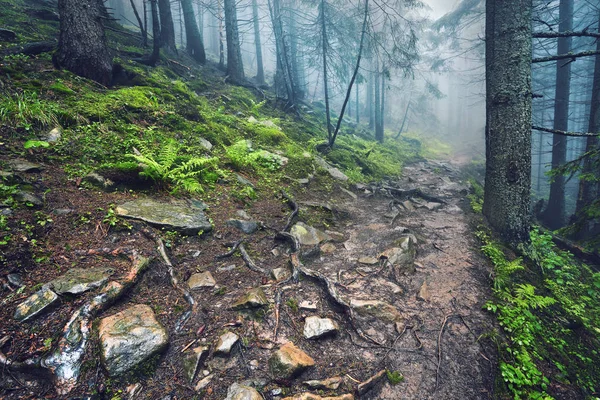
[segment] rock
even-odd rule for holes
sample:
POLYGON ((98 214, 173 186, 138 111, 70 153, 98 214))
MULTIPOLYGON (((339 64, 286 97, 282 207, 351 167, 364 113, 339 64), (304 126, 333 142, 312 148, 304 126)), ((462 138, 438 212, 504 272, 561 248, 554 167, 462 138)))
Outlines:
POLYGON ((9 184, 13 184, 22 183, 23 180, 12 172, 0 170, 0 182, 6 183, 9 184))
POLYGON ((387 376, 387 370, 381 370, 376 374, 371 377, 367 380, 359 384, 357 388, 357 393, 361 396, 372 389, 387 376))
POLYGON ((303 383, 313 390, 337 390, 343 381, 342 377, 337 376, 323 380, 312 380, 306 381, 303 383))
POLYGON ((402 316, 396 308, 390 304, 379 300, 369 300, 351 299, 350 305, 358 314, 363 315, 372 316, 387 321, 394 322, 402 319, 402 316))
POLYGON ((244 210, 236 210, 236 215, 245 220, 251 220, 251 218, 249 214, 244 210))
POLYGON ((410 200, 406 200, 401 203, 404 208, 408 211, 411 212, 415 211, 415 208, 413 204, 410 200))
POLYGON ((229 388, 227 394, 226 400, 263 400, 263 398, 257 390, 251 387, 238 384, 239 383, 233 383, 229 388))
POLYGON ((192 351, 185 355, 183 361, 183 366, 184 372, 190 383, 192 383, 195 377, 202 358, 208 354, 208 347, 200 346, 192 349, 192 351))
POLYGON ((118 376, 130 370, 154 355, 164 350, 168 344, 168 335, 166 330, 156 319, 154 313, 148 305, 136 305, 118 313, 100 320, 98 331, 101 349, 102 360, 107 370, 111 376, 118 376))
POLYGON ((250 123, 254 124, 258 124, 267 127, 279 130, 281 131, 281 128, 277 125, 271 120, 257 120, 254 116, 250 116, 247 121, 250 123))
POLYGON ((252 289, 238 299, 231 307, 233 310, 237 310, 257 308, 263 307, 269 304, 263 289, 261 287, 252 289))
POLYGON ((254 221, 249 221, 233 219, 231 219, 227 221, 227 225, 228 225, 232 226, 241 231, 247 234, 251 234, 257 231, 260 227, 258 223, 254 221))
POLYGON ((396 242, 398 247, 391 248, 383 252, 380 256, 388 259, 389 262, 393 267, 394 274, 396 281, 399 281, 401 276, 408 274, 414 273, 416 270, 414 263, 416 255, 416 247, 415 245, 416 241, 413 235, 409 235, 403 237, 396 242))
POLYGON ((310 316, 305 319, 304 331, 303 334, 306 339, 317 339, 329 335, 333 335, 337 333, 339 329, 338 323, 329 318, 320 318, 316 316, 310 316))
POLYGON ((42 199, 32 193, 26 191, 20 190, 14 195, 14 196, 16 200, 22 203, 29 204, 30 204, 36 207, 43 207, 44 203, 42 199))
POLYGON ((193 289, 205 287, 214 287, 216 284, 216 282, 212 275, 209 271, 194 274, 189 278, 188 283, 189 289, 193 289))
POLYGON ((354 396, 351 394, 346 394, 338 396, 334 396, 322 397, 318 395, 310 393, 301 393, 303 394, 298 394, 291 397, 287 397, 282 400, 354 400, 354 396))
POLYGON ((430 301, 431 296, 428 287, 426 279, 421 286, 421 287, 418 294, 417 295, 417 300, 426 301, 426 302, 430 301))
MULTIPOLYGON (((328 230, 324 231, 329 236, 332 241, 339 243, 345 242, 347 240, 346 239, 345 235, 339 232, 328 230)), ((341 211, 342 210, 336 209, 335 208, 334 212, 340 213, 341 211)))
POLYGON ((12 171, 19 173, 27 173, 40 172, 43 168, 41 165, 29 162, 29 161, 18 159, 14 159, 7 162, 12 171))
POLYGON ((253 183, 239 174, 235 173, 237 182, 245 186, 248 186, 253 188, 255 187, 253 183))
POLYGON ((358 196, 354 193, 344 188, 340 188, 340 190, 349 196, 354 200, 357 200, 358 198, 358 196))
POLYGON ((195 389, 196 391, 200 391, 202 390, 209 385, 213 377, 213 375, 207 375, 196 384, 195 389))
POLYGON ((220 355, 229 355, 233 347, 239 340, 239 336, 232 332, 228 332, 222 335, 221 335, 216 344, 215 347, 214 353, 220 355))
POLYGON ((43 311, 48 309, 58 301, 58 295, 51 290, 46 288, 43 288, 32 295, 23 302, 17 306, 14 316, 14 319, 20 321, 25 321, 37 316, 43 312, 43 311))
POLYGON ((428 210, 433 211, 440 209, 443 205, 441 203, 433 202, 427 202, 425 205, 425 206, 428 210))
POLYGON ((62 130, 60 127, 56 127, 47 133, 43 139, 48 142, 51 143, 56 143, 61 140, 62 134, 62 130))
POLYGON ((336 248, 334 244, 332 243, 324 243, 320 248, 321 252, 326 253, 331 253, 335 252, 336 248))
POLYGON ((58 294, 70 293, 71 294, 78 294, 83 293, 94 288, 98 288, 107 282, 109 277, 113 272, 113 270, 109 268, 90 268, 86 269, 80 268, 72 268, 60 277, 45 284, 44 287, 51 289, 58 294))
POLYGON ((301 302, 300 301, 299 308, 301 309, 311 311, 316 311, 317 309, 317 304, 318 303, 306 300, 301 302))
POLYGON ((1 28, 0 29, 0 41, 8 42, 12 42, 16 41, 16 33, 13 31, 7 29, 1 28))
POLYGON ((362 257, 358 259, 358 262, 362 264, 369 265, 375 265, 379 264, 379 260, 377 258, 368 256, 366 257, 362 257))
POLYGON ((70 209, 54 209, 52 212, 52 214, 60 216, 65 215, 67 215, 72 213, 76 210, 70 209))
POLYGON ((16 287, 20 287, 24 286, 24 284, 20 275, 21 274, 16 273, 12 273, 7 275, 7 279, 10 284, 16 287))
POLYGON ((234 264, 230 264, 232 265, 222 266, 217 268, 217 271, 222 272, 226 272, 234 270, 236 267, 236 265, 234 264))
POLYGON ((290 233, 295 236, 301 245, 311 246, 315 246, 326 240, 330 240, 330 236, 323 232, 311 226, 305 224, 301 222, 298 222, 291 228, 290 233))
POLYGON ((275 161, 279 166, 280 167, 284 167, 289 162, 288 158, 281 155, 270 152, 266 150, 258 150, 258 152, 259 156, 266 159, 275 161))
POLYGON ((212 230, 212 226, 204 212, 207 207, 204 203, 197 201, 182 201, 162 202, 148 198, 142 198, 117 206, 115 210, 117 215, 129 218, 141 220, 157 226, 172 230, 178 230, 185 234, 191 235, 198 234, 200 231, 207 232, 212 230))
POLYGON ((323 159, 321 157, 315 156, 316 163, 322 168, 326 170, 332 178, 343 181, 347 181, 349 178, 337 168, 332 166, 329 164, 323 159))
POLYGON ((199 137, 201 138, 197 138, 201 146, 205 148, 206 150, 211 151, 213 147, 213 144, 207 140, 203 138, 199 137))
POLYGON ((83 181, 88 183, 93 186, 98 187, 104 190, 109 190, 114 188, 114 184, 111 180, 104 177, 96 172, 92 172, 84 176, 83 181))
POLYGON ((288 342, 272 355, 269 361, 269 366, 272 373, 276 378, 287 379, 295 377, 306 369, 315 365, 315 361, 303 351, 297 347, 292 342, 288 342))
POLYGON ((276 281, 281 281, 287 279, 291 274, 290 270, 287 268, 276 268, 272 270, 271 275, 276 281))

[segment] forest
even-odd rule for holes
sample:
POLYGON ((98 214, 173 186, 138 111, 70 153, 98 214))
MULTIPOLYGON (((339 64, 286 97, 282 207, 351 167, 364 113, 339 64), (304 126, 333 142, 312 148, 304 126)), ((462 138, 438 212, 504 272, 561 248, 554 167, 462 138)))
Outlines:
POLYGON ((0 0, 0 399, 110 399, 343 400, 366 399, 600 399, 600 0, 0 0))

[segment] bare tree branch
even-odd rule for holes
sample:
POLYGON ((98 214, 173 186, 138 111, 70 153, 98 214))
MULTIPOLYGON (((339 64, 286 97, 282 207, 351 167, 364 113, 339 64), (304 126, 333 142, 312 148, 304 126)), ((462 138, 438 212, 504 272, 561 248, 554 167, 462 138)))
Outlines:
POLYGON ((552 56, 537 58, 532 59, 532 63, 548 62, 566 59, 570 59, 575 60, 576 58, 588 56, 600 55, 600 51, 583 51, 585 52, 574 53, 570 53, 552 56))
POLYGON ((551 133, 564 136, 577 137, 579 137, 600 136, 600 133, 590 133, 574 132, 570 132, 553 129, 540 127, 538 126, 532 126, 532 129, 540 131, 545 132, 551 133))

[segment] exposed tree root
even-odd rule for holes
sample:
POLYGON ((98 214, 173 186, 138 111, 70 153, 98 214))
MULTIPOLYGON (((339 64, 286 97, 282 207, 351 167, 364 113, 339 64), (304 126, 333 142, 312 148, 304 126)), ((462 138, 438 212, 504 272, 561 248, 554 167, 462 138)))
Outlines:
POLYGON ((420 197, 427 201, 439 203, 443 204, 447 204, 446 201, 438 197, 425 193, 419 188, 404 190, 388 186, 383 186, 383 189, 388 190, 392 195, 401 199, 405 198, 414 197, 420 197))
POLYGON ((288 232, 293 222, 294 218, 298 215, 299 209, 298 205, 285 191, 281 191, 282 195, 286 200, 292 211, 288 218, 287 222, 283 230, 281 231, 285 232, 288 232))
POLYGON ((357 388, 357 392, 359 396, 362 396, 373 388, 386 377, 386 369, 380 371, 371 377, 367 380, 359 384, 357 388))
POLYGON ((231 250, 221 255, 218 255, 214 258, 219 259, 226 258, 232 256, 235 252, 239 250, 241 256, 248 268, 253 271, 261 274, 267 276, 268 272, 264 269, 258 266, 252 259, 247 252, 245 248, 243 239, 233 243, 231 250))

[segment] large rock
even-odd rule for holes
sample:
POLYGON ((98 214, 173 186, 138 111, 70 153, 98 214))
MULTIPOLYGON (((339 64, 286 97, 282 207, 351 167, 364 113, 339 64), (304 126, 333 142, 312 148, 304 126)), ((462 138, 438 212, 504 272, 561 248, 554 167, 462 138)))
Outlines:
POLYGON ((102 319, 99 324, 99 337, 103 363, 111 376, 118 376, 130 370, 154 355, 164 350, 168 344, 168 335, 166 330, 156 319, 154 313, 148 305, 136 305, 114 315, 102 319))
POLYGON ((238 310, 258 308, 266 306, 269 304, 265 294, 262 288, 258 287, 250 290, 242 296, 230 307, 234 310, 238 310))
POLYGON ((315 156, 315 159, 318 165, 329 173, 329 175, 335 179, 343 181, 347 181, 349 178, 337 168, 332 166, 323 159, 321 157, 315 156))
POLYGON ((43 311, 48 309, 58 301, 58 295, 48 288, 42 288, 42 289, 29 297, 24 302, 17 306, 14 316, 15 320, 24 321, 40 315, 43 311))
POLYGON ((305 319, 304 331, 303 334, 306 339, 316 339, 320 338, 324 336, 332 335, 336 334, 339 329, 338 324, 333 320, 329 318, 320 318, 316 316, 310 316, 305 319))
POLYGON ((338 396, 334 396, 322 397, 322 396, 310 393, 301 393, 303 394, 298 394, 291 397, 287 397, 282 400, 354 400, 354 395, 350 394, 346 394, 338 396))
POLYGON ((207 206, 201 202, 197 201, 181 201, 163 202, 147 198, 132 201, 118 206, 115 210, 118 215, 129 218, 141 220, 157 226, 180 231, 185 234, 193 235, 201 231, 206 232, 212 230, 212 226, 204 212, 207 206))
POLYGON ((260 227, 258 223, 254 221, 248 221, 235 219, 231 219, 227 221, 227 225, 231 226, 247 234, 251 234, 257 231, 260 227))
POLYGON ((379 300, 369 300, 351 299, 350 305, 359 315, 368 316, 372 316, 379 319, 391 322, 394 322, 402 319, 402 316, 396 308, 390 304, 379 300))
POLYGON ((216 284, 216 282, 212 275, 209 271, 194 274, 189 278, 188 283, 189 288, 192 289, 207 287, 214 287, 216 284))
POLYGON ((62 276, 44 285, 44 287, 51 289, 58 294, 70 293, 71 294, 79 294, 87 291, 91 289, 99 287, 106 283, 113 270, 109 268, 90 268, 86 269, 80 268, 72 268, 62 276))
POLYGON ((40 172, 43 168, 41 165, 24 160, 20 159, 15 159, 8 162, 9 167, 15 172, 23 172, 27 173, 36 172, 40 172))
POLYGON ((243 385, 237 383, 233 383, 229 388, 227 394, 226 400, 263 400, 263 398, 258 391, 251 387, 243 385))
POLYGON ((330 236, 323 232, 311 226, 305 224, 301 222, 298 222, 291 228, 290 233, 297 238, 301 245, 310 246, 316 246, 322 242, 330 239, 330 236))
POLYGON ((298 375, 306 369, 315 365, 315 361, 303 351, 297 347, 292 342, 288 342, 272 355, 269 361, 269 366, 272 373, 276 378, 289 379, 298 375))
POLYGON ((399 281, 402 276, 414 273, 416 270, 414 263, 416 255, 416 241, 413 235, 409 235, 403 237, 396 241, 397 247, 390 248, 383 252, 379 257, 387 258, 390 264, 392 265, 395 279, 399 281))

